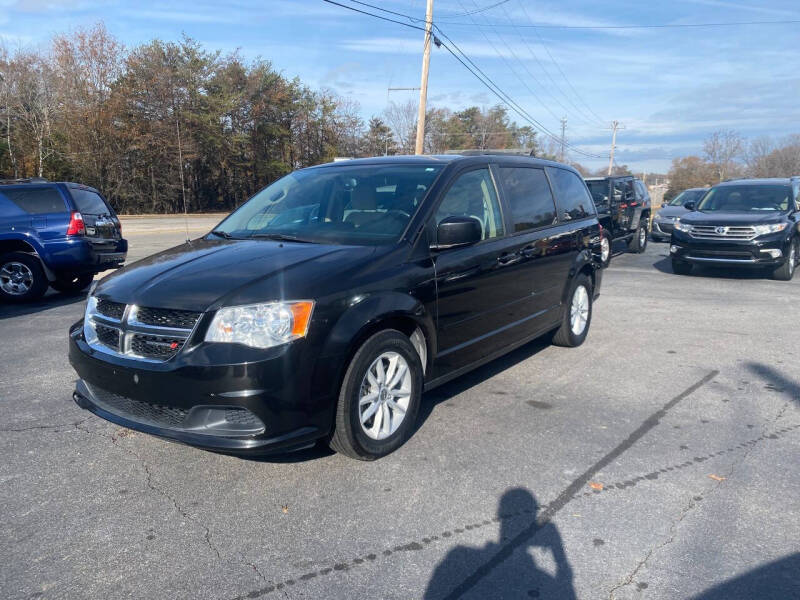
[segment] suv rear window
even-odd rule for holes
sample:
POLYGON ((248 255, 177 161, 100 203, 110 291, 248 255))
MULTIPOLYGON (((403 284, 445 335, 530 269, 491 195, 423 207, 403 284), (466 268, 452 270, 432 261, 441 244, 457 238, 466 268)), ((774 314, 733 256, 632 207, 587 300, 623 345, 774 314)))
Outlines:
POLYGON ((76 188, 71 188, 70 192, 79 212, 90 215, 110 215, 111 212, 101 197, 97 193, 87 190, 76 188))
POLYGON ((566 221, 581 219, 594 215, 596 211, 592 199, 581 178, 574 172, 558 168, 547 167, 548 173, 555 189, 561 220, 566 221))
POLYGON ((511 212, 514 232, 518 232, 554 224, 555 219, 555 206, 549 184, 543 170, 539 168, 519 167, 501 167, 499 171, 505 193, 511 212))
POLYGON ((49 187, 47 188, 33 188, 5 190, 0 191, 4 195, 12 202, 24 211, 30 214, 36 214, 59 213, 67 212, 67 208, 61 195, 56 188, 49 187))

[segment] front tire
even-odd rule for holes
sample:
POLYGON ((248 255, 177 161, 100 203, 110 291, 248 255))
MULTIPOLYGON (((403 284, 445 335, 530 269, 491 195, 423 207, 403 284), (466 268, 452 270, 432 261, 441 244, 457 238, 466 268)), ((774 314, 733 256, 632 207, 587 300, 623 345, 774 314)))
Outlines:
POLYGON ((420 404, 423 385, 423 372, 419 356, 408 337, 396 330, 384 330, 368 338, 353 356, 343 379, 337 404, 334 428, 329 444, 334 451, 358 460, 374 460, 395 451, 408 439, 413 431, 420 404))
POLYGON ((58 275, 56 280, 50 283, 51 288, 63 293, 76 293, 85 289, 90 285, 94 278, 93 272, 88 274, 72 274, 58 275))
POLYGON ((645 250, 647 245, 648 237, 646 222, 640 221, 639 227, 629 245, 631 251, 637 253, 643 253, 645 250))
POLYGON ((800 254, 800 248, 798 248, 798 239, 793 239, 790 245, 789 255, 784 263, 779 268, 774 270, 772 274, 772 279, 783 281, 789 281, 793 278, 794 274, 800 254))
POLYGON ((46 292, 48 285, 48 280, 38 259, 34 256, 20 252, 13 252, 0 256, 0 300, 13 303, 19 303, 32 301, 40 299, 46 292))
POLYGON ((587 336, 591 321, 592 311, 592 285, 591 280, 586 274, 581 273, 573 280, 561 325, 553 337, 553 343, 558 346, 569 347, 576 347, 582 344, 587 336))

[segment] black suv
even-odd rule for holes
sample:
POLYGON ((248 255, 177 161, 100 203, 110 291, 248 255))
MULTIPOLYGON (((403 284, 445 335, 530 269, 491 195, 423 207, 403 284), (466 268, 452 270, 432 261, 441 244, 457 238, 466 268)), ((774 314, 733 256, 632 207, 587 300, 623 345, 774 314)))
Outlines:
POLYGON ((414 430, 422 393, 550 331, 556 344, 577 347, 586 337, 603 276, 599 266, 600 226, 589 192, 576 170, 560 164, 522 156, 373 157, 299 170, 266 187, 204 237, 137 262, 101 280, 90 293, 85 318, 70 329, 70 361, 80 377, 73 397, 80 406, 120 425, 213 450, 242 454, 305 447, 324 437, 336 451, 358 459, 374 459, 399 447, 414 430))
POLYGON ((644 252, 647 244, 651 207, 651 200, 646 187, 641 180, 632 176, 614 176, 612 177, 598 177, 586 178, 586 182, 598 211, 599 219, 604 231, 601 251, 603 266, 607 266, 610 260, 612 242, 625 239, 630 250, 638 253, 644 252))
POLYGON ((766 179, 732 180, 712 187, 697 204, 690 202, 684 205, 689 211, 677 220, 672 233, 670 250, 673 271, 678 274, 689 274, 694 264, 734 267, 755 267, 769 270, 773 278, 780 280, 791 280, 800 257, 800 176, 789 179, 766 179))

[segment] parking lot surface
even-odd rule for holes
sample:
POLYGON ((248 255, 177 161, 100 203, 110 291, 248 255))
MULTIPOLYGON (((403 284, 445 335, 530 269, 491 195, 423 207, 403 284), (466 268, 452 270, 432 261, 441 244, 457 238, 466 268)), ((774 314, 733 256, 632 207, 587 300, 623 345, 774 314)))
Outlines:
MULTIPOLYGON (((569 350, 537 341, 425 395, 417 433, 397 452, 372 464, 349 460, 320 448, 255 461, 208 453, 120 428, 79 409, 71 399, 75 376, 67 361, 67 328, 82 316, 83 298, 50 293, 39 304, 0 307, 0 584, 1 598, 598 598, 800 598, 800 380, 799 363, 800 276, 788 284, 722 270, 685 277, 671 274, 666 244, 651 244, 643 255, 619 253, 608 268, 585 345, 569 350)), ((163 217, 150 221, 125 220, 131 261, 180 242, 186 237, 183 218, 163 217)), ((192 217, 189 234, 195 236, 219 222, 218 217, 192 217)))

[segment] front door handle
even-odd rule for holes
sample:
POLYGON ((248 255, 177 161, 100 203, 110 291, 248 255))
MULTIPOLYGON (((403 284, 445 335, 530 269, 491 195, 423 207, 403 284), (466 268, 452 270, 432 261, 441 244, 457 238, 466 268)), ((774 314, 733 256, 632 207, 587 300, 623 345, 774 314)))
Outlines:
POLYGON ((504 253, 497 258, 497 262, 502 266, 507 266, 515 263, 521 261, 521 256, 517 253, 504 253))

